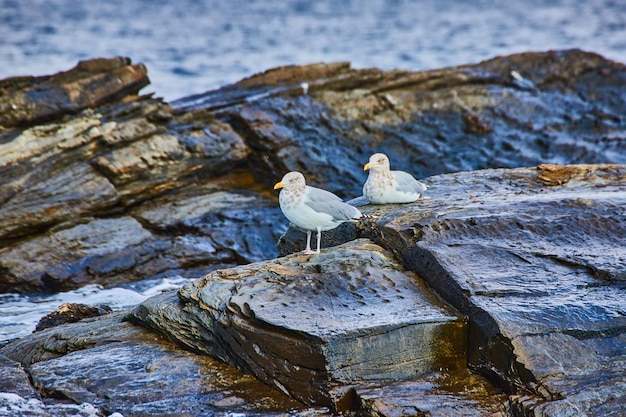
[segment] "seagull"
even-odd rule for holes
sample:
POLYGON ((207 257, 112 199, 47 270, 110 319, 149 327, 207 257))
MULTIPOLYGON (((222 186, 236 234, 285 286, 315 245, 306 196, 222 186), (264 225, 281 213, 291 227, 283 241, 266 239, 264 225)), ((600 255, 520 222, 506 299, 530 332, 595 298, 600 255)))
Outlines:
POLYGON ((301 172, 293 171, 284 175, 281 181, 274 185, 274 190, 280 189, 279 200, 281 210, 287 219, 300 228, 306 230, 307 236, 307 242, 304 254, 320 254, 321 232, 333 229, 345 222, 356 220, 363 217, 362 213, 355 207, 343 202, 339 197, 329 191, 306 185, 305 178, 301 172), (312 231, 317 231, 317 250, 313 251, 310 245, 312 231))
POLYGON ((385 154, 377 153, 371 156, 368 163, 364 165, 364 170, 369 170, 369 175, 363 187, 363 193, 370 203, 375 204, 398 203, 404 203, 413 202, 421 198, 423 194, 429 187, 425 184, 417 180, 409 173, 402 171, 394 171, 390 170, 390 163, 388 158, 385 154))

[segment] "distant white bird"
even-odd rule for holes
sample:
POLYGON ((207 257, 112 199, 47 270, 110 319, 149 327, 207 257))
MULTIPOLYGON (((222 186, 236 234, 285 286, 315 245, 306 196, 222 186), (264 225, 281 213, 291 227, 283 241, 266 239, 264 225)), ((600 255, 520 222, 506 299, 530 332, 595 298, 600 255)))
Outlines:
POLYGON ((332 193, 312 186, 307 186, 303 174, 299 172, 294 171, 286 174, 281 181, 274 185, 274 189, 282 189, 279 196, 280 208, 287 219, 300 228, 306 230, 307 236, 307 244, 303 253, 309 254, 320 253, 321 241, 321 232, 333 229, 342 223, 363 217, 362 213, 355 207, 343 202, 339 197, 332 193), (312 230, 317 232, 317 251, 312 251, 310 244, 312 230))
POLYGON ((368 163, 364 165, 364 170, 369 170, 368 178, 363 187, 363 193, 370 203, 375 204, 398 203, 406 203, 415 201, 422 197, 423 193, 428 189, 427 185, 417 180, 409 173, 402 171, 391 171, 388 157, 384 154, 380 153, 376 153, 371 156, 368 163))

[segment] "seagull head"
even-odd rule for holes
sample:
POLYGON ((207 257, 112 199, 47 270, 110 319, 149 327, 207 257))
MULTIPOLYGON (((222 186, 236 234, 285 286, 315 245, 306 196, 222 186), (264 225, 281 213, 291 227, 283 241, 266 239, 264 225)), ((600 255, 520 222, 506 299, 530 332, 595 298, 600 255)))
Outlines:
POLYGON ((293 189, 304 188, 306 185, 305 179, 302 173, 295 171, 293 171, 288 173, 283 176, 282 180, 274 185, 274 190, 283 188, 288 189, 293 189))
POLYGON ((390 171, 390 165, 388 157, 384 154, 380 153, 376 153, 371 156, 368 163, 364 165, 364 170, 381 171, 390 171))

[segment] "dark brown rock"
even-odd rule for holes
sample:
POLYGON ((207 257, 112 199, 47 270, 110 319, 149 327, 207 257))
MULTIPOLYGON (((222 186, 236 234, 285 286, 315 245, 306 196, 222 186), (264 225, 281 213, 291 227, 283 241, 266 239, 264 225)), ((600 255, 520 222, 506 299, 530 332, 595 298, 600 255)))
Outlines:
POLYGON ((70 303, 63 303, 58 309, 48 314, 40 319, 34 331, 39 331, 62 324, 76 322, 86 318, 97 317, 111 312, 112 310, 109 306, 105 305, 89 306, 84 304, 70 303))
MULTIPOLYGON (((260 219, 276 217, 275 196, 254 189, 254 181, 240 164, 250 151, 230 126, 209 115, 173 116, 168 104, 146 97, 131 99, 112 95, 108 100, 91 103, 96 109, 87 109, 75 115, 36 126, 0 131, 0 292, 57 291, 79 287, 88 283, 111 285, 183 272, 188 276, 200 276, 220 266, 265 259, 276 255, 275 243, 281 232, 262 221, 246 235, 239 233, 253 206, 260 219), (188 198, 176 202, 177 207, 193 217, 179 216, 179 222, 169 221, 165 230, 158 225, 152 230, 124 214, 131 207, 142 207, 137 213, 158 211, 157 203, 170 202, 184 195, 188 198), (207 201, 206 211, 202 212, 190 195, 205 193, 243 196, 248 203, 229 213, 211 207, 215 199, 207 201), (164 200, 157 199, 169 192, 174 193, 164 200), (186 212, 185 204, 193 205, 186 212)), ((13 89, 41 88, 81 80, 86 71, 110 71, 109 78, 122 77, 116 70, 118 61, 103 61, 81 63, 78 69, 52 77, 34 78, 27 83, 9 83, 13 89)))
POLYGON ((406 170, 421 178, 443 173, 488 168, 534 166, 549 162, 564 164, 597 163, 626 163, 623 133, 626 121, 621 115, 625 111, 621 94, 626 85, 626 66, 580 50, 517 54, 496 58, 478 64, 418 72, 350 68, 349 64, 315 65, 295 69, 287 67, 254 76, 244 82, 211 92, 173 102, 178 111, 212 110, 244 136, 253 152, 249 158, 256 176, 269 187, 291 169, 302 171, 310 184, 331 190, 344 198, 359 197, 365 178, 362 168, 372 153, 383 151, 390 157, 392 168, 406 170), (309 84, 306 93, 301 83, 309 84))
POLYGON ((8 127, 30 125, 54 119, 111 101, 115 101, 125 96, 137 94, 140 89, 149 84, 146 67, 141 64, 132 65, 130 59, 119 57, 111 59, 97 59, 81 62, 71 70, 50 76, 36 77, 15 77, 0 81, 0 125, 8 127))

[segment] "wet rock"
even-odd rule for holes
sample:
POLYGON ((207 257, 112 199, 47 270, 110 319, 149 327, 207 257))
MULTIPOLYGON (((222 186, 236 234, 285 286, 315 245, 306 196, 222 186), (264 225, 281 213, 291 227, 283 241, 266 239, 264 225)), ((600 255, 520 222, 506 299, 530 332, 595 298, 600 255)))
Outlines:
MULTIPOLYGON (((625 66, 587 52, 572 50, 511 55, 472 65, 420 72, 352 69, 348 62, 276 68, 215 91, 169 103, 136 94, 147 81, 144 67, 123 59, 85 61, 72 70, 52 76, 11 79, 0 82, 0 90, 11 109, 0 125, 0 252, 13 252, 26 243, 36 244, 65 228, 99 219, 134 217, 155 237, 106 257, 107 269, 125 272, 114 282, 111 273, 84 274, 81 267, 67 269, 62 265, 93 261, 64 250, 72 242, 62 242, 58 270, 35 277, 0 265, 1 291, 39 291, 43 287, 31 284, 50 278, 46 290, 77 287, 99 276, 109 283, 153 278, 170 273, 198 276, 220 267, 269 259, 277 255, 274 242, 287 227, 276 205, 276 195, 266 192, 287 170, 302 170, 310 184, 323 187, 347 199, 360 195, 365 176, 361 167, 374 151, 385 150, 395 168, 407 170, 421 178, 440 173, 490 167, 512 167, 556 163, 626 162, 621 138, 625 122, 621 95, 624 85, 625 66), (178 222, 167 220, 167 211, 176 205, 178 222), (57 91, 74 91, 55 101, 57 91), (224 210, 224 201, 232 197, 231 210, 224 210), (203 213, 203 204, 215 204, 203 213)), ((41 254, 49 247, 35 248, 41 254)))
MULTIPOLYGON (((56 291, 75 288, 90 283, 111 285, 183 272, 186 276, 201 276, 218 267, 265 259, 276 255, 275 242, 281 231, 275 231, 264 220, 249 234, 240 233, 243 224, 248 224, 250 207, 262 208, 274 215, 274 196, 260 194, 250 186, 250 176, 240 164, 250 152, 241 137, 228 125, 209 115, 172 115, 169 104, 147 97, 138 97, 125 89, 90 104, 93 108, 68 110, 68 117, 30 126, 40 118, 25 119, 14 125, 6 121, 0 130, 0 292, 56 291), (233 195, 237 186, 248 203, 223 216, 209 205, 221 206, 217 201, 207 201, 207 210, 203 214, 194 200, 178 201, 178 207, 195 204, 193 217, 179 217, 180 222, 170 222, 166 229, 145 227, 136 222, 145 220, 140 216, 130 217, 125 213, 140 206, 142 211, 155 210, 158 198, 169 193, 201 193, 210 188, 215 195, 222 193, 233 195), (187 233, 185 224, 196 222, 192 233, 187 233)), ((116 84, 124 85, 123 75, 117 71, 119 60, 80 63, 79 69, 51 77, 34 78, 26 83, 16 80, 2 84, 8 89, 27 93, 30 89, 63 88, 64 83, 77 83, 88 71, 101 71, 116 84)), ((30 104, 15 101, 15 114, 30 111, 30 104)), ((259 213, 257 220, 272 218, 261 211, 254 211, 259 213)), ((40 95, 41 107, 47 106, 46 95, 40 95)))
POLYGON ((0 81, 0 125, 9 126, 28 125, 62 117, 63 115, 75 113, 86 108, 93 107, 112 101, 128 95, 136 94, 140 89, 149 84, 146 67, 141 64, 132 65, 130 59, 118 57, 111 59, 94 59, 81 62, 73 69, 50 76, 36 77, 14 77, 0 81))
POLYGON ((26 417, 91 417, 102 415, 92 404, 65 404, 61 403, 53 404, 45 404, 40 394, 31 384, 29 379, 29 375, 24 368, 19 362, 13 361, 3 355, 0 355, 0 416, 5 417, 11 417, 15 416, 26 417))
POLYGON ((26 400, 33 399, 40 399, 39 393, 33 388, 28 378, 28 375, 21 364, 20 362, 14 361, 3 355, 0 355, 0 385, 5 392, 9 392, 26 400))
POLYGON ((287 223, 279 224, 283 217, 274 195, 259 187, 248 172, 240 171, 225 176, 213 178, 210 183, 190 186, 167 194, 144 204, 131 212, 134 217, 152 229, 183 236, 178 239, 195 241, 209 252, 216 253, 215 257, 222 256, 223 263, 247 263, 276 257, 277 251, 275 244, 287 227, 287 223))
POLYGON ((623 381, 626 341, 623 330, 626 325, 624 274, 626 268, 626 167, 612 165, 551 167, 549 172, 567 172, 569 179, 561 185, 545 187, 545 169, 490 170, 431 177, 432 192, 429 199, 409 205, 361 207, 362 211, 376 217, 372 237, 399 256, 408 268, 417 272, 441 296, 469 318, 469 362, 471 367, 489 378, 505 392, 512 394, 512 405, 523 415, 568 415, 572 414, 608 415, 623 412, 626 399, 623 381))
POLYGON ((270 385, 308 404, 337 406, 332 387, 357 384, 361 381, 382 381, 411 379, 437 369, 465 369, 465 324, 454 312, 433 297, 416 275, 406 272, 379 246, 361 240, 334 248, 316 256, 296 255, 255 264, 217 271, 179 291, 179 300, 170 295, 155 298, 142 303, 132 314, 135 320, 148 326, 192 350, 211 355, 253 374, 270 385))
MULTIPOLYGON (((294 415, 328 415, 324 408, 310 410, 249 376, 244 375, 232 367, 218 362, 206 356, 199 356, 179 349, 142 328, 123 321, 126 312, 118 312, 89 320, 44 330, 9 344, 1 349, 2 353, 25 365, 37 391, 30 386, 27 378, 22 378, 23 388, 16 387, 18 380, 2 387, 26 400, 20 402, 18 398, 10 398, 14 407, 31 408, 33 416, 56 415, 81 415, 75 412, 79 404, 103 415, 119 412, 126 416, 188 416, 211 415, 221 412, 244 412, 251 415, 261 414, 271 416, 277 410, 293 410, 294 415), (43 403, 32 393, 41 393, 44 398, 43 403)), ((5 377, 7 368, 20 370, 19 363, 3 359, 0 378, 5 377)), ((0 393, 0 405, 4 397, 0 393)))
MULTIPOLYGON (((89 222, 50 232, 38 239, 32 239, 16 245, 0 254, 0 266, 5 271, 3 286, 3 290, 38 290, 59 291, 93 282, 99 275, 101 278, 114 277, 137 265, 137 261, 133 259, 134 253, 130 251, 120 254, 121 250, 140 247, 142 243, 152 238, 151 233, 146 230, 133 218, 126 217, 114 219, 93 219, 89 222), (128 262, 120 262, 121 256, 127 256, 128 262)), ((104 284, 109 280, 101 280, 104 284)))
POLYGON ((385 386, 373 387, 364 387, 356 393, 361 412, 367 415, 386 416, 423 416, 454 417, 460 416, 471 417, 480 417, 484 416, 501 417, 510 415, 506 404, 507 398, 484 379, 468 372, 464 373, 460 372, 453 374, 439 372, 423 376, 417 381, 394 382, 385 386))
MULTIPOLYGON (((132 320, 152 328, 191 351, 214 356, 303 401, 373 415, 442 414, 458 409, 469 415, 501 412, 503 396, 494 395, 486 380, 507 395, 510 415, 607 415, 623 413, 624 317, 624 166, 568 164, 626 163, 624 101, 625 66, 586 52, 574 50, 504 56, 475 65, 420 72, 351 69, 347 63, 286 67, 268 71, 224 88, 169 104, 137 93, 147 79, 143 68, 118 59, 89 61, 54 77, 16 78, 0 82, 0 102, 10 106, 0 119, 0 291, 57 291, 95 282, 107 285, 173 274, 210 277, 180 291, 155 297, 135 309, 132 320), (365 176, 361 169, 371 153, 384 149, 395 168, 407 170, 430 184, 429 199, 406 205, 360 207, 373 217, 324 234, 323 254, 310 259, 299 255, 231 269, 222 268, 276 257, 275 241, 288 228, 270 188, 287 170, 302 170, 310 181, 347 199, 360 195, 365 176), (443 309, 438 321, 421 323, 419 311, 402 304, 424 296, 443 309), (486 377, 475 391, 450 387, 477 381, 465 367, 466 356, 472 369, 486 377), (362 267, 372 269, 384 247, 385 274, 359 275, 362 267), (428 177, 437 173, 537 165, 538 169, 493 170, 428 177), (332 247, 365 236, 381 246, 365 250, 362 242, 332 247), (375 304, 382 321, 365 320, 375 304), (404 314, 393 316, 388 306, 401 304, 404 314), (430 401, 437 395, 448 400, 449 408, 430 401), (392 341, 401 347, 384 361, 392 341), (399 287, 405 301, 392 299, 399 287), (436 300, 440 295, 452 308, 436 300), (386 378, 403 380, 392 385, 386 378)), ((143 385, 155 382, 141 370, 150 368, 149 357, 170 358, 178 367, 159 374, 175 399, 209 410, 269 410, 265 408, 229 407, 230 395, 198 390, 198 380, 180 388, 173 381, 201 371, 204 359, 151 339, 116 314, 45 330, 1 348, 1 353, 37 372, 37 391, 76 402, 94 401, 107 412, 120 403, 138 414, 165 413, 173 407, 164 391, 150 391, 155 403, 131 390, 134 398, 106 397, 85 365, 77 368, 74 381, 64 377, 74 363, 88 364, 90 354, 131 382, 133 370, 143 385), (105 353, 107 347, 119 355, 119 368, 105 353), (143 346, 150 355, 131 362, 143 346)), ((281 237, 280 254, 302 250, 302 232, 290 229, 281 237)), ((40 400, 15 394, 35 408, 49 406, 40 400)))
POLYGON ((597 163, 626 163, 623 141, 623 131, 626 125, 622 92, 626 85, 626 66, 580 50, 517 54, 495 58, 478 64, 418 72, 353 69, 346 63, 278 69, 254 76, 234 85, 174 102, 173 106, 179 111, 211 110, 242 134, 253 151, 249 158, 258 178, 269 186, 291 170, 303 171, 310 184, 331 190, 344 198, 358 197, 365 178, 361 168, 372 153, 383 151, 390 156, 393 168, 409 171, 421 178, 443 173, 489 168, 536 166, 547 162, 562 164, 597 163), (305 92, 302 82, 309 85, 305 92))
POLYGON ((111 312, 112 310, 109 306, 105 305, 89 306, 84 304, 70 303, 63 303, 58 309, 48 314, 40 319, 34 331, 40 331, 48 328, 57 326, 61 324, 77 322, 85 318, 97 317, 111 312))

